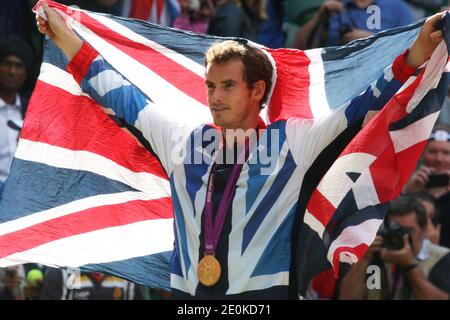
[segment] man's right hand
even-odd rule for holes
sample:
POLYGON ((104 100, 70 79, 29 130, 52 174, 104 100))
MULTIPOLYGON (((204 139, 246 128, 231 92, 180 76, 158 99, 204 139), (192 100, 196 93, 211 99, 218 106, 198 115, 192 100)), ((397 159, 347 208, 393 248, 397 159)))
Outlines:
POLYGON ((66 23, 62 17, 53 9, 49 7, 46 1, 41 1, 42 6, 45 13, 47 17, 47 21, 41 17, 37 15, 36 16, 37 25, 39 32, 48 36, 56 46, 62 50, 70 61, 82 46, 83 42, 75 33, 66 23))

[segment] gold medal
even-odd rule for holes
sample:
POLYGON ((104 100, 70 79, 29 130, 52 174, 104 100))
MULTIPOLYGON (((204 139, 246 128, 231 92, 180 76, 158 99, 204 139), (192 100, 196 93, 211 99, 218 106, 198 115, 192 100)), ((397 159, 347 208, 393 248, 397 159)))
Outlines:
POLYGON ((216 284, 220 278, 221 274, 221 267, 219 261, 212 255, 205 255, 200 261, 198 267, 197 274, 200 282, 205 286, 212 286, 216 284))

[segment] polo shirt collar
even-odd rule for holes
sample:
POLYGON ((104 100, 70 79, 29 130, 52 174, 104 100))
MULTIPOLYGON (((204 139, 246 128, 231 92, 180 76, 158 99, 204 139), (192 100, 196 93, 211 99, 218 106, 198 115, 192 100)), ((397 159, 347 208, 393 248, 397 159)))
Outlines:
MULTIPOLYGON (((15 101, 14 106, 20 109, 21 107, 21 100, 19 94, 17 94, 16 97, 15 101)), ((7 104, 6 103, 1 97, 0 99, 0 108, 6 107, 7 104)))

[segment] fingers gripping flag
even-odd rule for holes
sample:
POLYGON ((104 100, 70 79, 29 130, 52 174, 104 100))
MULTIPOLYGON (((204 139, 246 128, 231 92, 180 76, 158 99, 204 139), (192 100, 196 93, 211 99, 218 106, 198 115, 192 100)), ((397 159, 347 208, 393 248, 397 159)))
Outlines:
MULTIPOLYGON (((14 161, 0 201, 0 266, 28 262, 36 262, 54 266, 82 267, 88 270, 105 271, 148 286, 169 288, 169 260, 174 241, 171 191, 167 175, 150 144, 133 128, 121 126, 122 121, 95 103, 66 69, 68 62, 60 50, 46 40, 44 64, 30 103, 14 161)), ((314 160, 301 187, 294 237, 296 255, 292 268, 296 270, 298 289, 302 289, 310 276, 332 264, 337 268, 339 261, 357 261, 374 238, 376 229, 384 214, 384 205, 398 193, 412 169, 427 138, 446 93, 447 78, 445 69, 447 50, 442 44, 429 63, 423 67, 418 75, 410 79, 370 124, 360 131, 361 123, 351 123, 352 114, 345 114, 350 125, 334 138, 314 160), (394 185, 386 185, 385 172, 389 173, 394 185)), ((208 47, 222 38, 190 33, 133 20, 98 14, 71 8, 49 1, 49 5, 59 11, 78 34, 102 55, 105 60, 133 86, 142 91, 154 106, 171 106, 168 112, 193 127, 211 121, 205 95, 203 56, 208 47)), ((276 68, 266 122, 295 117, 319 119, 342 111, 377 79, 386 67, 412 43, 422 24, 418 24, 388 31, 343 47, 302 51, 289 49, 265 50, 276 68)), ((379 88, 371 87, 375 96, 379 88)))

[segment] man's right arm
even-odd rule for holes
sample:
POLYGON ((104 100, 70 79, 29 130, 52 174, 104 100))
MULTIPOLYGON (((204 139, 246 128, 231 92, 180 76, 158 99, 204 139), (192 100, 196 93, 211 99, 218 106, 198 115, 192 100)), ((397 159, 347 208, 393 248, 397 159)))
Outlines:
POLYGON ((343 278, 339 290, 339 300, 361 300, 365 299, 367 291, 366 281, 367 269, 369 264, 364 258, 352 266, 349 270, 347 274, 343 278))
POLYGON ((156 107, 149 97, 126 79, 94 49, 88 44, 80 39, 66 24, 61 16, 54 10, 50 8, 43 2, 44 9, 48 19, 44 20, 40 17, 36 17, 40 32, 46 34, 58 48, 62 50, 69 60, 67 71, 71 73, 83 91, 99 104, 109 110, 129 124, 139 130, 150 144, 152 148, 169 174, 171 170, 171 163, 170 156, 175 143, 179 143, 196 126, 182 122, 182 119, 171 117, 170 110, 166 112, 161 106, 156 107), (173 131, 179 135, 176 141, 172 141, 173 131))

